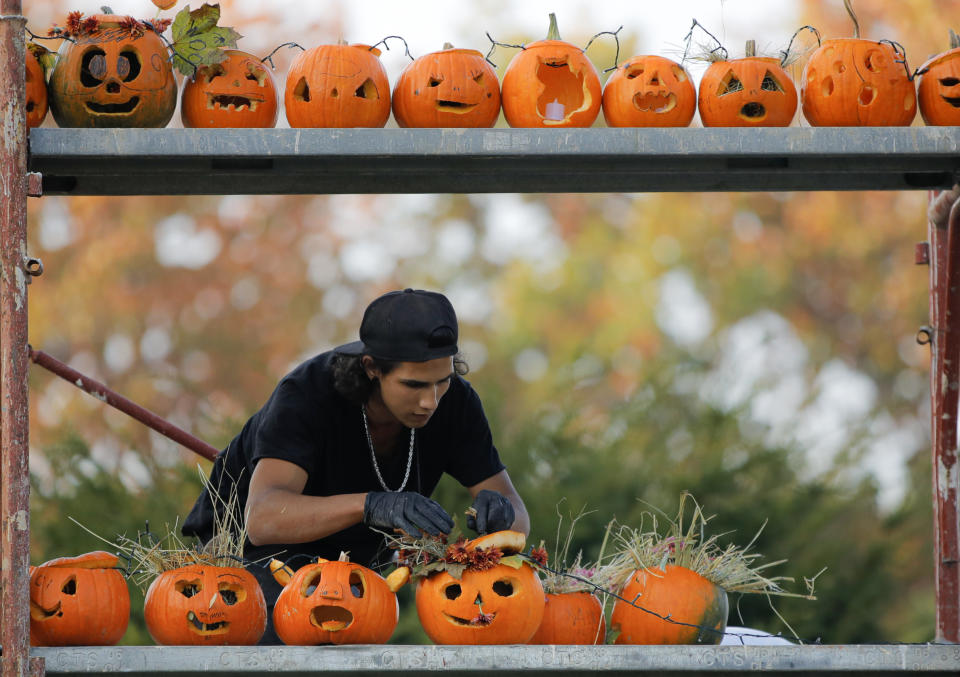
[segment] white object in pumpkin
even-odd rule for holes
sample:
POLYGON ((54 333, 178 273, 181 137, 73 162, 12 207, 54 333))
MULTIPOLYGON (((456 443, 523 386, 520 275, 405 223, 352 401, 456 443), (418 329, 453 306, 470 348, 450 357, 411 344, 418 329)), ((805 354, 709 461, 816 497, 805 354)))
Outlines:
POLYGON ((565 106, 556 99, 554 101, 546 105, 545 119, 557 121, 563 120, 565 116, 564 112, 565 106))

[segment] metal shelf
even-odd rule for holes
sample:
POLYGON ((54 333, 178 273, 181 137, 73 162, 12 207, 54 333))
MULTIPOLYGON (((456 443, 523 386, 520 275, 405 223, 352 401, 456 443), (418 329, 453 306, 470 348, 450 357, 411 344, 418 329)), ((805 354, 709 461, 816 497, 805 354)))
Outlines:
POLYGON ((530 193, 891 190, 939 189, 951 186, 960 171, 960 127, 865 128, 729 128, 639 129, 635 128, 547 129, 82 129, 37 128, 30 131, 28 170, 42 173, 44 195, 431 193, 525 192, 530 193))

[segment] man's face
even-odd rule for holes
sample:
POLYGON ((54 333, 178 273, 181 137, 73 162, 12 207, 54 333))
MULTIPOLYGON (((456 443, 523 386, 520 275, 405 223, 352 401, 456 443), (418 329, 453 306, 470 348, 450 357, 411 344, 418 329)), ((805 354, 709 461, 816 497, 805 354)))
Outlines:
POLYGON ((436 410, 440 400, 447 391, 453 376, 453 357, 445 357, 423 362, 402 362, 386 375, 371 366, 367 367, 368 375, 379 378, 380 385, 379 394, 386 409, 406 427, 419 428, 425 425, 436 410))

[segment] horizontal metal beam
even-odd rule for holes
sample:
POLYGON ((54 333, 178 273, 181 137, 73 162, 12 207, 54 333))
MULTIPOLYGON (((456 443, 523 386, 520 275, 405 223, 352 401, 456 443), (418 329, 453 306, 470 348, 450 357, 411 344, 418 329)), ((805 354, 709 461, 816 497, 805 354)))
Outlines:
POLYGON ((530 193, 863 190, 924 190, 950 187, 960 173, 960 127, 874 128, 791 128, 575 129, 77 129, 37 128, 30 133, 29 170, 43 174, 43 194, 69 195, 415 193, 526 192, 530 193))
POLYGON ((45 658, 47 675, 77 675, 118 672, 134 675, 207 675, 214 673, 259 675, 332 673, 343 675, 374 675, 381 677, 441 672, 447 675, 486 675, 494 672, 556 674, 572 677, 586 674, 631 675, 646 672, 656 674, 723 675, 757 671, 775 675, 817 674, 826 675, 918 673, 955 676, 960 673, 960 645, 720 646, 453 646, 355 645, 312 647, 290 646, 268 647, 88 647, 34 648, 31 655, 45 658))

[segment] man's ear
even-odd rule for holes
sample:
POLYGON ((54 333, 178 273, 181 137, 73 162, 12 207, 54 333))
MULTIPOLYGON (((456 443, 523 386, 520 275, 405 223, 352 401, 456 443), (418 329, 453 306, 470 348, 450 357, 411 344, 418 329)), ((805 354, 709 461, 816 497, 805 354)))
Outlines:
POLYGON ((380 376, 380 370, 376 367, 372 358, 368 354, 361 357, 361 363, 369 379, 374 380, 380 376))

